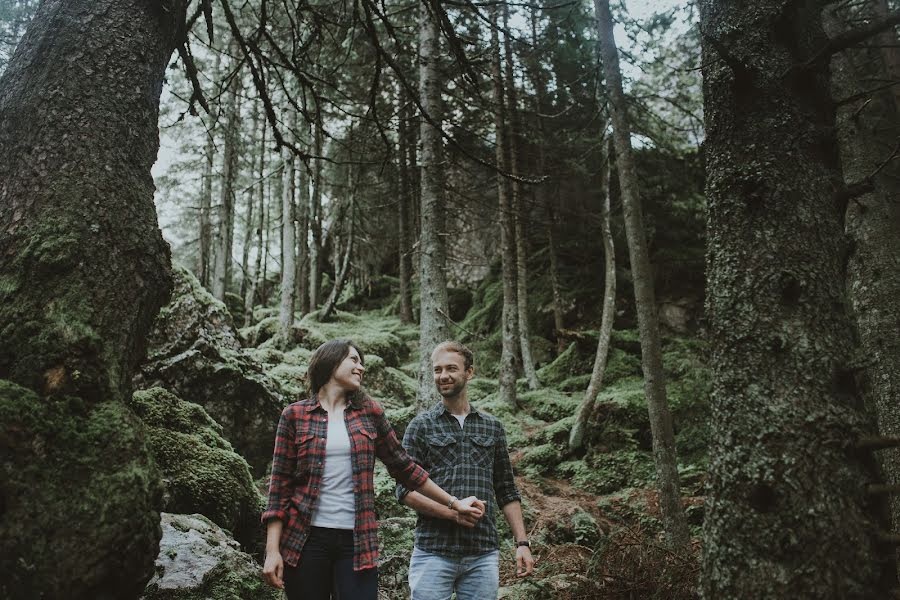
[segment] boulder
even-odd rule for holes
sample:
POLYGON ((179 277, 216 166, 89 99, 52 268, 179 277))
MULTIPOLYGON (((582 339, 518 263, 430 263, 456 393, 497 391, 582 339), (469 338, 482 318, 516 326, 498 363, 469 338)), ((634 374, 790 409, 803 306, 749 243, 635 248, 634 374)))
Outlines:
POLYGON ((247 463, 222 436, 221 426, 212 419, 201 406, 182 400, 160 387, 133 393, 132 406, 147 428, 147 440, 155 461, 162 472, 165 489, 161 510, 172 513, 200 513, 221 527, 229 530, 245 549, 256 549, 265 538, 259 520, 264 500, 256 488, 247 463))
POLYGON ((224 436, 247 461, 256 475, 260 475, 271 460, 275 431, 280 414, 286 402, 276 382, 263 371, 263 367, 242 348, 230 315, 223 304, 211 296, 187 269, 177 265, 173 270, 175 285, 172 301, 160 311, 148 339, 148 355, 135 378, 135 386, 139 389, 161 387, 201 405, 222 427, 224 436))
POLYGON ((153 562, 160 536, 159 511, 163 489, 160 477, 145 443, 144 427, 123 402, 111 401, 92 403, 76 397, 39 397, 33 392, 6 380, 0 381, 0 527, 0 598, 65 598, 75 600, 101 598, 127 598, 137 596, 153 573, 153 562))
POLYGON ((265 584, 261 576, 261 567, 250 555, 240 551, 239 544, 212 522, 202 515, 186 515, 163 513, 161 521, 162 529, 162 538, 156 563, 156 573, 143 592, 142 600, 279 600, 282 592, 265 584))

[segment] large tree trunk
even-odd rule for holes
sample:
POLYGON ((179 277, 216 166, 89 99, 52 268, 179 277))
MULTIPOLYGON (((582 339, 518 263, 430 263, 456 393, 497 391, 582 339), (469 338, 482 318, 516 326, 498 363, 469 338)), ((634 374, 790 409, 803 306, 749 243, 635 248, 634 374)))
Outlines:
MULTIPOLYGON (((600 191, 602 200, 601 237, 603 243, 605 268, 604 275, 604 298, 597 349, 589 383, 583 399, 576 414, 576 420, 570 433, 568 451, 573 453, 580 449, 584 440, 585 429, 593 412, 597 396, 602 387, 609 351, 615 311, 616 278, 615 249, 611 229, 611 217, 609 185, 613 154, 610 147, 603 154, 600 191)), ((607 147, 612 145, 611 139, 607 147)))
POLYGON ((158 229, 153 201, 154 187, 150 172, 158 150, 157 117, 164 72, 175 44, 176 22, 184 18, 185 5, 123 0, 43 1, 0 82, 0 424, 0 469, 4 475, 0 495, 0 596, 6 598, 136 598, 151 575, 161 533, 159 525, 160 479, 144 445, 141 425, 127 408, 132 371, 145 352, 145 337, 160 306, 166 302, 172 287, 168 248, 158 229))
POLYGON ((294 205, 295 183, 295 158, 290 148, 284 148, 282 152, 283 169, 281 177, 282 181, 281 210, 281 254, 282 258, 281 273, 279 319, 279 345, 285 350, 291 339, 294 316, 295 294, 295 209, 294 205))
POLYGON ((421 2, 419 17, 419 69, 422 104, 432 123, 423 117, 421 124, 421 173, 420 308, 419 371, 416 404, 418 411, 430 407, 437 397, 433 381, 430 356, 434 346, 450 337, 446 319, 449 307, 445 269, 446 259, 442 228, 445 217, 445 205, 443 148, 440 127, 443 112, 439 68, 440 53, 439 34, 436 19, 431 17, 427 2, 421 2))
MULTIPOLYGON (((517 178, 512 183, 512 201, 510 205, 514 210, 512 215, 516 266, 516 306, 520 353, 523 370, 530 389, 534 390, 540 387, 531 350, 529 321, 528 317, 527 268, 527 241, 525 231, 525 223, 528 212, 525 202, 521 182, 517 178)), ((508 132, 509 169, 512 176, 519 177, 519 160, 520 128, 516 87, 513 75, 513 56, 509 34, 504 34, 504 41, 506 97, 508 104, 508 132)), ((507 4, 503 4, 503 26, 505 31, 509 31, 509 9, 507 4)))
MULTIPOLYGON (((516 381, 517 377, 516 350, 519 342, 518 327, 518 310, 516 298, 516 268, 514 218, 511 201, 512 190, 508 178, 498 173, 497 178, 499 204, 498 209, 502 270, 502 310, 501 355, 499 367, 499 397, 505 404, 516 406, 516 381)), ((507 129, 498 27, 499 8, 495 5, 491 9, 491 39, 492 73, 497 169, 504 171, 509 171, 509 134, 507 129)))
MULTIPOLYGON (((398 151, 398 171, 400 187, 400 196, 398 200, 398 243, 400 320, 405 323, 412 323, 414 319, 412 307, 412 223, 410 215, 410 207, 413 202, 410 178, 410 166, 408 162, 409 127, 408 122, 410 115, 409 102, 405 102, 399 112, 398 151)), ((401 102, 405 95, 400 94, 401 102)))
MULTIPOLYGON (((226 110, 226 121, 224 135, 224 149, 222 182, 218 216, 218 224, 216 239, 215 265, 211 289, 213 296, 220 300, 224 300, 225 294, 231 287, 233 267, 232 251, 234 238, 235 188, 238 166, 238 147, 240 143, 240 76, 234 75, 227 91, 228 102, 226 110)), ((232 43, 232 54, 236 56, 236 44, 232 43)))
POLYGON ((770 1, 704 0, 700 5, 703 48, 708 213, 707 296, 713 368, 712 433, 707 504, 704 527, 703 592, 706 598, 888 598, 876 545, 877 523, 873 521, 865 486, 875 477, 871 458, 853 447, 869 422, 853 372, 856 343, 845 289, 847 252, 837 144, 826 63, 811 60, 827 42, 820 25, 820 5, 770 1))
POLYGON ((608 0, 595 0, 602 60, 609 100, 618 175, 621 192, 641 344, 645 394, 647 402, 653 442, 653 451, 663 524, 669 544, 675 548, 686 548, 690 540, 684 511, 682 507, 672 420, 667 400, 657 311, 652 273, 643 224, 641 203, 630 139, 631 134, 626 102, 623 92, 617 50, 613 34, 613 22, 608 0))
MULTIPOLYGON (((875 415, 880 434, 900 438, 900 301, 900 167, 897 160, 886 162, 896 150, 900 118, 892 89, 884 89, 860 94, 871 87, 873 82, 891 81, 883 51, 894 49, 865 47, 836 55, 831 64, 832 90, 836 98, 856 98, 856 100, 839 104, 836 117, 838 138, 845 183, 849 185, 869 183, 872 189, 848 203, 845 225, 853 249, 847 263, 847 282, 861 343, 862 356, 866 357, 862 380, 864 396, 875 415)), ((851 12, 845 9, 835 15, 833 7, 826 10, 822 18, 828 33, 832 38, 848 30, 850 20, 873 19, 882 16, 878 0, 860 6, 851 12)), ((887 484, 900 485, 900 448, 883 449, 880 458, 887 484)), ((900 493, 891 496, 890 509, 894 531, 900 530, 900 493)), ((891 41, 878 36, 877 41, 881 44, 891 41)))

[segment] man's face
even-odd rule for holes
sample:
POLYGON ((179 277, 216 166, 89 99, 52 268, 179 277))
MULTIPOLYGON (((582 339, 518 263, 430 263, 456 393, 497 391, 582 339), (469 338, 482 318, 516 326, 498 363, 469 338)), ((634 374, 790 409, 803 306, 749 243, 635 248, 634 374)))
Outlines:
POLYGON ((463 356, 456 352, 440 349, 432 353, 433 376, 438 391, 441 396, 449 399, 458 397, 463 391, 474 373, 473 368, 465 369, 463 356))

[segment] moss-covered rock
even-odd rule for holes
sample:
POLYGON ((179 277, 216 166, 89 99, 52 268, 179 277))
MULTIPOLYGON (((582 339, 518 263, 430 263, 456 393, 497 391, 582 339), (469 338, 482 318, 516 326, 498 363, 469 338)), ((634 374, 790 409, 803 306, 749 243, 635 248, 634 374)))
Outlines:
POLYGON ((578 407, 579 400, 569 395, 552 388, 545 387, 540 389, 519 394, 518 398, 519 404, 533 416, 544 421, 553 422, 574 415, 578 407))
POLYGON ((328 322, 318 321, 320 311, 314 311, 304 316, 298 326, 303 332, 303 338, 300 344, 312 351, 324 342, 337 338, 348 338, 357 343, 365 355, 374 354, 380 356, 388 366, 398 367, 408 354, 409 350, 405 342, 394 332, 410 328, 401 323, 398 318, 372 312, 353 314, 341 311, 335 311, 328 322))
POLYGON ((415 401, 416 391, 416 382, 404 372, 396 368, 386 366, 382 358, 373 354, 367 354, 365 358, 365 365, 364 382, 366 390, 386 408, 398 408, 409 404, 415 401))
POLYGON ((541 382, 547 385, 555 385, 570 377, 591 372, 592 362, 587 356, 579 354, 577 343, 573 342, 569 344, 566 350, 556 357, 552 362, 538 370, 537 374, 541 382))
POLYGON ((155 460, 163 474, 166 489, 162 510, 175 513, 200 513, 231 533, 246 548, 251 549, 259 545, 262 538, 259 516, 263 508, 263 498, 256 489, 246 462, 221 435, 221 428, 201 406, 182 400, 159 387, 134 393, 131 405, 147 427, 147 439, 155 460))
POLYGON ((41 397, 11 382, 0 380, 0 518, 0 598, 134 598, 153 574, 153 563, 160 537, 159 510, 163 490, 161 478, 145 442, 144 427, 124 403, 112 401, 93 404, 76 397, 41 397))
POLYGON ((277 383, 263 371, 263 367, 242 348, 230 316, 222 303, 212 297, 185 267, 174 267, 175 287, 172 301, 161 310, 148 339, 148 355, 135 379, 136 388, 143 389, 162 387, 201 405, 223 428, 224 435, 249 463, 255 474, 260 474, 270 460, 276 425, 285 401, 277 383))
POLYGON ((391 424, 399 439, 402 439, 406 428, 411 420, 416 416, 416 409, 414 405, 397 408, 389 408, 385 410, 385 414, 388 420, 391 424))
POLYGON ((162 539, 156 563, 156 574, 144 590, 142 600, 279 600, 282 596, 282 592, 265 584, 261 576, 261 567, 250 555, 240 551, 239 545, 225 532, 202 515, 186 515, 162 513, 162 539))
POLYGON ((561 461, 561 455, 554 444, 544 444, 537 446, 527 448, 520 459, 519 464, 522 467, 533 467, 537 468, 539 472, 546 473, 553 469, 561 461))

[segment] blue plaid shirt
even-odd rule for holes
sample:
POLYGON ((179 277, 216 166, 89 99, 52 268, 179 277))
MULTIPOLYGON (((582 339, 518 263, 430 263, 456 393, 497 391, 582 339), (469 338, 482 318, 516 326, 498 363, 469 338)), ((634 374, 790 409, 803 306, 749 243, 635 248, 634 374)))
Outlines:
MULTIPOLYGON (((521 499, 515 484, 503 424, 495 417, 471 407, 463 428, 442 402, 438 402, 434 407, 416 416, 406 428, 403 445, 413 460, 428 471, 433 481, 449 493, 460 498, 475 496, 485 502, 487 511, 474 528, 465 528, 449 520, 419 514, 415 535, 415 546, 423 550, 443 555, 472 555, 485 553, 499 548, 495 521, 497 508, 521 499)), ((402 500, 409 490, 402 485, 397 485, 397 499, 402 500)))

